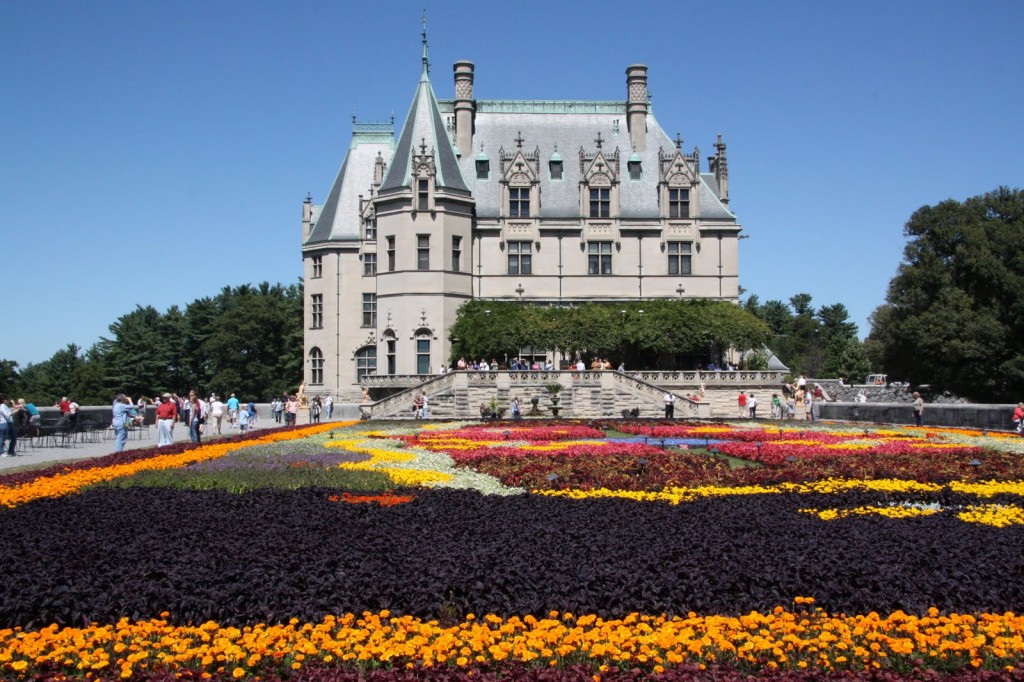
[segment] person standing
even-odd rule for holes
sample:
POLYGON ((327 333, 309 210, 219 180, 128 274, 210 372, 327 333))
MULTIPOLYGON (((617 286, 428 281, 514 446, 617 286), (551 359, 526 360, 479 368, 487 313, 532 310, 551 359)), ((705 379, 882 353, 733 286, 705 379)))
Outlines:
POLYGON ((234 393, 232 393, 227 401, 227 405, 229 420, 232 427, 235 427, 237 424, 239 404, 240 404, 234 393))
POLYGON ((511 412, 513 421, 517 421, 521 419, 521 404, 518 397, 513 397, 511 404, 511 412))
POLYGON ((782 404, 780 399, 777 393, 773 393, 771 403, 771 413, 772 419, 780 419, 782 412, 782 404))
POLYGON ((747 400, 747 407, 749 411, 749 417, 752 419, 756 419, 756 411, 758 403, 757 399, 751 391, 747 400))
POLYGON ((315 424, 320 424, 320 417, 322 408, 319 396, 315 396, 312 401, 310 407, 310 423, 315 424))
POLYGON ((919 392, 914 391, 912 395, 914 396, 913 407, 913 412, 916 426, 922 426, 922 419, 924 407, 924 401, 919 392))
POLYGON ((676 399, 674 395, 670 392, 666 392, 663 399, 665 404, 665 418, 670 419, 674 417, 674 404, 676 399))
POLYGON ((9 402, 6 395, 0 394, 0 452, 3 457, 15 456, 15 450, 17 438, 17 431, 15 411, 9 402), (6 450, 4 450, 4 442, 10 440, 6 450))
POLYGON ((291 426, 295 426, 297 423, 297 415, 299 404, 295 395, 290 395, 285 406, 285 411, 286 425, 291 426))
POLYGON ((421 419, 424 402, 424 395, 422 391, 414 398, 414 417, 417 419, 421 419))
POLYGON ((120 393, 115 397, 112 407, 113 418, 112 423, 115 435, 115 452, 122 452, 126 444, 128 435, 127 430, 130 424, 135 418, 137 411, 128 398, 124 393, 120 393))
POLYGON ((238 426, 239 430, 242 434, 246 433, 249 427, 250 420, 249 413, 247 409, 243 409, 238 412, 238 420, 239 418, 238 426))
POLYGON ((158 447, 173 444, 173 432, 172 430, 174 422, 177 417, 177 406, 170 393, 165 393, 160 396, 160 401, 156 409, 157 427, 158 443, 158 447))
POLYGON ((201 444, 202 425, 203 421, 202 402, 194 391, 190 391, 189 398, 190 409, 189 412, 189 431, 191 443, 201 444))
POLYGON ((746 394, 741 390, 738 397, 738 410, 740 418, 746 418, 748 415, 747 402, 747 398, 746 394))
POLYGON ((211 396, 210 410, 210 414, 216 425, 216 430, 217 434, 222 434, 222 421, 226 410, 226 406, 219 398, 216 394, 211 396))
POLYGON ((249 425, 250 429, 254 429, 257 421, 257 414, 256 405, 254 401, 250 400, 246 405, 245 409, 248 413, 249 417, 249 425))
POLYGON ((426 394, 421 392, 422 402, 421 413, 422 419, 429 419, 429 399, 426 394))
POLYGON ((334 402, 332 397, 329 393, 324 400, 324 406, 326 414, 326 417, 329 421, 332 417, 333 409, 334 402))

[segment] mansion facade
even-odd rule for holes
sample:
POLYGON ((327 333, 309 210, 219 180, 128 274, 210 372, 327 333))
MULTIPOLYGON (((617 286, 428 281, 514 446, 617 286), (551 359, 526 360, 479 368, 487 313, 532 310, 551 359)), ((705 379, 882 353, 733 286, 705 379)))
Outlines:
POLYGON ((454 63, 454 100, 437 100, 431 83, 425 41, 421 75, 397 141, 393 123, 353 123, 353 136, 342 166, 322 206, 305 199, 302 215, 305 303, 304 379, 307 393, 330 393, 342 400, 358 401, 362 375, 435 374, 451 360, 448 330, 460 306, 471 299, 501 300, 540 305, 692 298, 738 301, 738 246, 741 228, 730 208, 726 146, 719 137, 703 168, 699 149, 684 153, 678 134, 673 141, 655 120, 649 102, 646 65, 626 68, 626 101, 475 100, 473 63, 465 61, 454 63))

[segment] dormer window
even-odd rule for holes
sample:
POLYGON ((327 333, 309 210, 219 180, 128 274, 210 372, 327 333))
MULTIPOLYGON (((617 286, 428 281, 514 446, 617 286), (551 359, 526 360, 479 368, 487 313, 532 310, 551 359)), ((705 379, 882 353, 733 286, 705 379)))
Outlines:
POLYGON ((627 165, 630 180, 637 181, 642 179, 642 168, 640 160, 630 160, 627 165))
POLYGON ((610 218, 610 188, 598 188, 592 187, 590 190, 590 201, 589 205, 591 218, 610 218))
POLYGON ((689 190, 682 188, 668 188, 669 200, 669 218, 687 218, 690 216, 689 205, 689 190))
POLYGON ((525 218, 530 216, 530 195, 531 191, 529 187, 509 187, 509 216, 515 218, 525 218))
POLYGON ((554 159, 549 162, 549 169, 551 180, 563 180, 563 161, 554 159))
POLYGON ((489 178, 489 160, 485 159, 478 159, 475 161, 476 173, 476 178, 479 179, 485 180, 489 178))

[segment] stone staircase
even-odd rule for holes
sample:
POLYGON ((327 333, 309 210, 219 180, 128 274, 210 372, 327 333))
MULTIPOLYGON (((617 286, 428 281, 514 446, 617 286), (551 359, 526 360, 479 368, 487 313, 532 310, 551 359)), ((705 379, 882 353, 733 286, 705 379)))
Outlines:
MULTIPOLYGON (((736 418, 740 416, 737 401, 739 393, 754 393, 758 400, 758 418, 769 417, 772 393, 780 392, 782 374, 775 372, 750 372, 642 371, 627 373, 612 371, 458 371, 435 377, 371 377, 374 384, 382 386, 387 382, 407 381, 412 387, 375 402, 360 405, 361 416, 368 419, 414 419, 413 402, 420 390, 427 395, 431 419, 479 419, 481 404, 489 404, 496 399, 508 419, 512 397, 520 398, 523 416, 552 417, 552 404, 546 386, 555 382, 564 388, 558 395, 558 417, 579 419, 621 418, 623 410, 639 409, 639 417, 648 419, 664 416, 664 392, 669 391, 676 395, 675 418, 736 418), (531 399, 537 397, 539 415, 533 415, 531 399), (700 401, 687 400, 688 395, 699 396, 704 390, 700 401)), ((392 390, 402 384, 392 383, 392 390)))

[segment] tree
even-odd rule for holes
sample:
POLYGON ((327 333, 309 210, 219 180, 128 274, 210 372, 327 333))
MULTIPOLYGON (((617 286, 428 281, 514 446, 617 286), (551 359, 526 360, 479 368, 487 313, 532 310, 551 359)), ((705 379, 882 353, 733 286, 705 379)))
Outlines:
POLYGON ((113 339, 102 338, 101 342, 108 373, 108 384, 113 392, 123 392, 131 396, 153 396, 170 389, 169 383, 172 351, 178 339, 168 337, 164 332, 163 316, 152 306, 137 306, 135 310, 121 317, 109 326, 113 339))
POLYGON ((18 363, 12 360, 0 359, 0 392, 9 395, 13 394, 19 376, 18 369, 18 363))
POLYGON ((904 227, 907 242, 903 260, 889 286, 885 305, 876 310, 872 318, 871 346, 891 376, 987 402, 1017 401, 1024 384, 1024 259, 1024 191, 1003 188, 960 202, 951 199, 916 210, 904 227))

